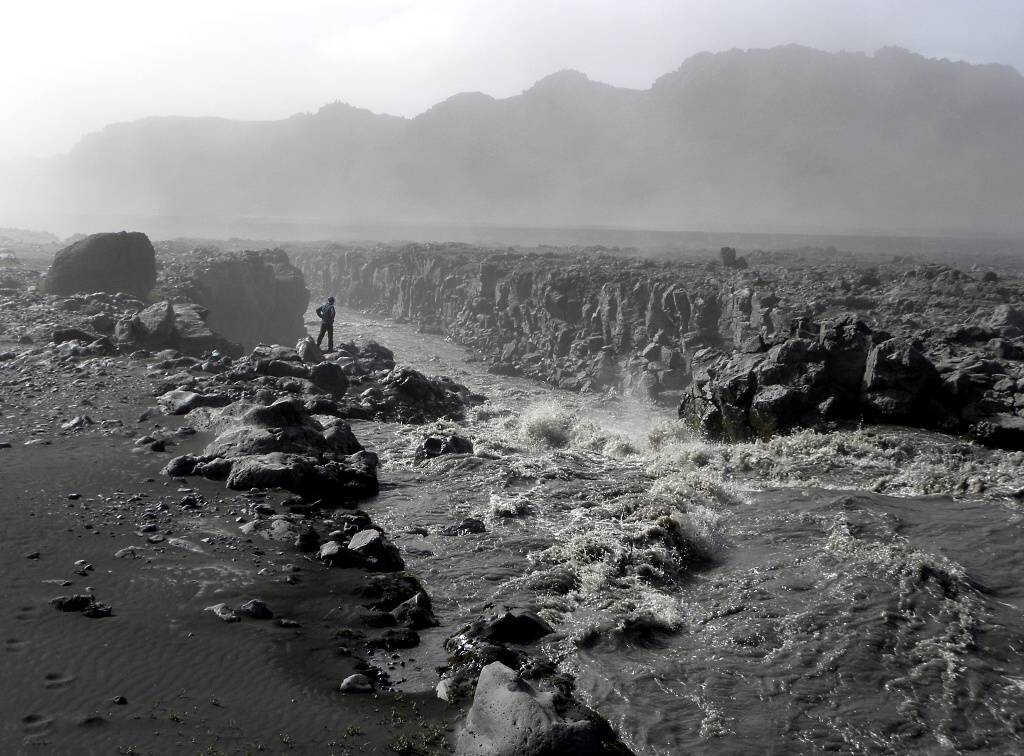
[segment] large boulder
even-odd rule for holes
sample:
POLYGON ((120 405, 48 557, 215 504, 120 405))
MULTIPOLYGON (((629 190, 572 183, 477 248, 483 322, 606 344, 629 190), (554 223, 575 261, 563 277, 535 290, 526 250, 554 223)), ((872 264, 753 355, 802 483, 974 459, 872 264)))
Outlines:
POLYGON ((587 756, 607 753, 602 731, 596 722, 584 717, 573 720, 564 717, 556 710, 553 694, 539 692, 514 671, 500 662, 493 662, 482 669, 465 726, 458 738, 456 752, 460 756, 559 756, 570 753, 576 756, 587 756))
POLYGON ((218 434, 200 455, 175 458, 164 470, 169 474, 196 474, 213 479, 226 480, 227 487, 238 490, 254 488, 280 488, 297 493, 309 500, 323 500, 340 506, 377 494, 379 489, 374 456, 365 453, 347 423, 336 417, 324 417, 325 425, 310 415, 301 401, 296 398, 284 398, 266 406, 238 402, 216 410, 201 405, 190 412, 193 428, 218 434))
POLYGON ((306 334, 304 315, 309 303, 309 294, 301 272, 290 264, 287 254, 279 249, 253 251, 225 252, 212 248, 193 250, 188 257, 167 260, 161 279, 161 288, 171 300, 196 302, 208 310, 207 322, 213 330, 249 349, 260 343, 291 343, 306 334))
POLYGON ((157 282, 155 253, 152 243, 144 233, 122 231, 117 233, 97 233, 79 240, 59 251, 47 273, 44 282, 45 289, 52 294, 69 295, 78 292, 126 292, 144 300, 157 282))
POLYGON ((199 356, 218 351, 228 354, 238 354, 238 347, 210 329, 206 322, 207 312, 202 306, 191 303, 181 303, 173 304, 168 301, 162 301, 124 318, 116 324, 115 335, 121 345, 131 345, 151 350, 173 349, 192 356, 199 356))

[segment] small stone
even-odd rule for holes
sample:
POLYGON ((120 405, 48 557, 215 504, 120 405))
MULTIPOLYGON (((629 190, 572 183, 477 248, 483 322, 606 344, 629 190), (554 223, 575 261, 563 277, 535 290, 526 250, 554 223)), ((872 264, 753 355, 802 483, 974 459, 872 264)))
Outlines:
POLYGON ((240 617, 235 612, 227 603, 221 603, 212 606, 206 607, 205 611, 212 611, 220 619, 225 622, 232 623, 236 623, 241 621, 240 617))
POLYGON ((368 693, 373 691, 373 685, 369 678, 361 674, 355 674, 346 678, 341 684, 339 688, 341 692, 354 693, 368 693))
POLYGON ((116 705, 125 705, 128 703, 127 699, 123 696, 119 695, 114 697, 111 702, 116 705))
POLYGON ((273 612, 267 607, 266 603, 259 599, 252 599, 244 604, 241 608, 253 617, 257 619, 269 619, 273 617, 273 612))

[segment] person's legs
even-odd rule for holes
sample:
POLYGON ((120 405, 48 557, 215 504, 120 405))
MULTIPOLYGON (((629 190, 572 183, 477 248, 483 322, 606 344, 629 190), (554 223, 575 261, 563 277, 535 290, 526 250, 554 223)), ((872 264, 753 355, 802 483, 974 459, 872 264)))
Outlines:
POLYGON ((326 326, 328 341, 328 351, 334 351, 333 344, 333 324, 327 324, 326 326))
POLYGON ((317 347, 320 347, 325 334, 331 332, 329 339, 329 346, 332 346, 333 334, 333 330, 332 326, 325 322, 322 322, 320 328, 319 334, 316 340, 317 347))

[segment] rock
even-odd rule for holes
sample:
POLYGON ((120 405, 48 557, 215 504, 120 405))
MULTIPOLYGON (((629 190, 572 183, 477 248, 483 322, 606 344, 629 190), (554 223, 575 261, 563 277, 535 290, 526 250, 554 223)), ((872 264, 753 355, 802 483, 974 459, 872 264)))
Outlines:
POLYGON ((907 419, 915 421, 914 415, 919 411, 919 399, 927 392, 940 386, 939 376, 933 364, 917 349, 911 344, 897 339, 890 339, 872 348, 867 359, 861 385, 861 401, 870 414, 877 418, 892 421, 907 419))
POLYGON ((550 625, 532 610, 521 608, 507 608, 503 606, 498 606, 492 615, 485 620, 479 635, 486 640, 498 643, 512 643, 521 645, 533 643, 543 637, 554 632, 550 625))
POLYGON ((208 314, 203 318, 211 330, 248 349, 260 343, 293 343, 305 334, 303 319, 309 303, 309 294, 301 272, 291 265, 287 254, 281 249, 248 250, 236 252, 223 252, 215 248, 195 249, 187 256, 167 260, 164 268, 162 287, 177 301, 189 301, 201 306, 208 314))
POLYGON ((980 443, 987 446, 1018 451, 1024 451, 1024 418, 1003 413, 995 413, 978 420, 971 428, 973 437, 980 443))
POLYGON ((1017 308, 1007 304, 1002 304, 995 307, 989 320, 990 325, 997 328, 1001 328, 1009 326, 1024 331, 1024 312, 1017 308))
MULTIPOLYGON (((85 616, 91 618, 98 618, 111 616, 113 610, 108 606, 97 602, 92 594, 77 594, 70 596, 64 596, 53 599, 50 603, 55 605, 58 610, 64 612, 80 612, 85 616)), ((81 573, 86 572, 82 569, 81 573)))
POLYGON ((340 366, 336 363, 320 361, 311 368, 308 376, 314 385, 336 398, 341 398, 348 391, 349 380, 340 366))
POLYGON ((390 612, 406 601, 425 590, 416 578, 405 572, 392 572, 372 574, 356 588, 355 593, 367 601, 367 606, 383 611, 390 612))
POLYGON ((143 300, 157 283, 155 251, 152 244, 146 235, 140 232, 121 232, 117 233, 101 233, 90 235, 58 251, 44 279, 44 287, 49 293, 67 295, 79 292, 127 292, 143 300))
POLYGON ((172 339, 176 325, 176 313, 173 304, 167 300, 150 306, 135 315, 132 319, 134 341, 144 348, 157 350, 167 348, 173 343, 172 339))
POLYGON ((231 398, 225 394, 201 394, 196 392, 179 390, 172 390, 157 398, 157 404, 166 414, 175 415, 186 414, 199 407, 224 407, 231 403, 231 398))
POLYGON ((463 519, 460 523, 440 528, 438 531, 439 535, 452 536, 486 532, 486 525, 481 519, 471 517, 463 519))
POLYGON ((570 722, 557 713, 552 694, 539 692, 512 670, 498 661, 484 667, 478 680, 473 702, 457 741, 456 752, 460 756, 559 756, 570 753, 580 756, 594 756, 605 753, 600 732, 594 722, 584 719, 570 722))
POLYGON ((172 477, 179 477, 193 474, 196 467, 199 462, 195 455, 187 454, 173 458, 161 471, 165 475, 172 477))
POLYGON ((229 605, 225 603, 220 603, 209 607, 204 610, 213 612, 217 618, 228 623, 236 623, 242 620, 229 605))
POLYGON ((191 303, 172 303, 163 301, 146 308, 126 319, 119 321, 115 328, 115 337, 119 343, 130 344, 150 350, 162 350, 173 349, 189 355, 198 356, 217 351, 226 354, 238 354, 238 348, 226 339, 214 332, 206 323, 207 311, 199 305, 191 303))
POLYGON ((267 607, 266 603, 259 599, 252 599, 241 606, 241 610, 246 612, 251 616, 257 619, 270 619, 274 616, 272 611, 267 607))
POLYGON ((390 613, 399 624, 414 630, 437 626, 439 623, 432 610, 431 600, 425 592, 421 592, 403 602, 390 613))
POLYGON ((368 568, 373 566, 374 560, 369 556, 354 550, 350 549, 335 541, 329 541, 321 545, 316 557, 331 567, 350 568, 368 568))
POLYGON ((346 678, 341 684, 339 690, 346 693, 368 693, 373 692, 374 687, 370 679, 366 676, 362 674, 355 674, 346 678))
POLYGON ((326 358, 324 353, 312 337, 308 335, 298 341, 296 345, 295 350, 302 362, 309 364, 315 364, 323 362, 326 358))
POLYGON ((77 594, 68 596, 62 596, 52 600, 50 603, 55 605, 58 610, 64 612, 83 611, 86 607, 95 602, 94 596, 90 594, 77 594))
POLYGON ((387 629, 380 635, 367 640, 365 644, 368 648, 372 648, 390 651, 403 648, 412 648, 418 645, 420 641, 418 634, 411 629, 407 628, 387 629))
POLYGON ((208 323, 209 310, 201 305, 194 303, 175 303, 173 306, 175 322, 175 337, 173 341, 176 348, 188 355, 200 356, 214 352, 235 355, 240 353, 239 347, 228 337, 215 330, 213 325, 208 323))
POLYGON ((52 340, 54 344, 60 344, 74 340, 80 341, 88 344, 99 338, 97 334, 90 333, 81 329, 75 328, 62 328, 54 331, 52 335, 52 340))
POLYGON ((372 529, 366 529, 354 535, 348 545, 348 549, 358 552, 372 559, 373 569, 380 571, 396 571, 404 569, 404 562, 398 549, 379 531, 372 529))
POLYGON ((464 437, 454 434, 446 438, 431 436, 425 438, 417 455, 417 459, 428 459, 447 454, 472 454, 474 450, 472 441, 464 437))

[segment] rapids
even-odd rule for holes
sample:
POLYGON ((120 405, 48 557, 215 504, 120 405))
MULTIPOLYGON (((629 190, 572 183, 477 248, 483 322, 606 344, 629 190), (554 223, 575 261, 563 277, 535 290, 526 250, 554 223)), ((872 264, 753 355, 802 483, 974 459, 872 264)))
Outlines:
MULTIPOLYGON (((381 457, 381 495, 366 505, 403 551, 408 566, 427 586, 442 625, 422 648, 435 647, 492 601, 532 606, 557 628, 544 650, 577 679, 579 695, 609 720, 637 754, 939 754, 1024 752, 1024 555, 1022 551, 1024 455, 981 448, 957 439, 909 429, 876 427, 826 435, 801 433, 767 442, 715 446, 688 438, 671 409, 608 395, 579 395, 488 373, 466 351, 442 339, 341 309, 335 329, 341 340, 376 340, 394 350, 398 362, 432 375, 447 375, 490 398, 459 424, 439 422, 426 427, 354 422, 356 437, 381 457), (425 435, 455 432, 473 439, 476 456, 416 461, 415 452, 425 435), (486 532, 447 536, 440 531, 471 516, 485 522, 486 532)), ((436 686, 438 659, 423 659, 425 672, 408 671, 398 687, 421 689, 436 686)))

